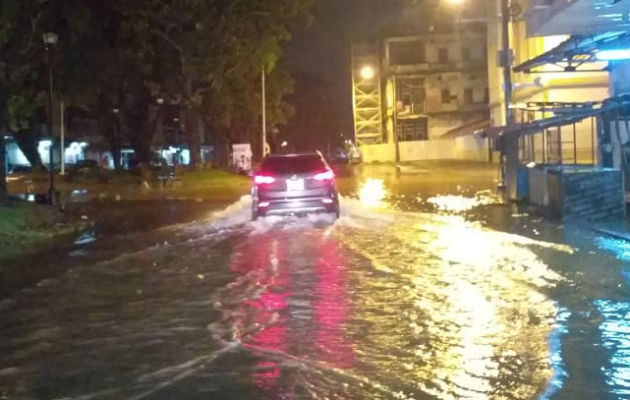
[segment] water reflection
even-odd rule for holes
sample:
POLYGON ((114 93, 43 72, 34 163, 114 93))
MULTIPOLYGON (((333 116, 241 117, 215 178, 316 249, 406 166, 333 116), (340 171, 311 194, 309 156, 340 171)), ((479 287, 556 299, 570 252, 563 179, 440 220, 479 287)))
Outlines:
POLYGON ((478 206, 499 203, 500 201, 496 196, 482 195, 474 197, 467 197, 459 195, 442 195, 438 196, 434 196, 427 199, 427 202, 435 206, 438 211, 459 212, 469 211, 478 206))
MULTIPOLYGON (((314 370, 346 369, 352 367, 354 358, 352 344, 346 340, 344 324, 350 313, 350 299, 347 292, 346 265, 337 243, 320 234, 293 248, 284 245, 295 232, 274 231, 252 236, 247 243, 247 251, 239 252, 232 260, 231 269, 241 277, 229 285, 229 290, 216 299, 225 313, 223 322, 224 332, 229 332, 242 343, 243 347, 259 357, 251 373, 252 382, 260 393, 260 399, 295 398, 297 388, 309 387, 314 392, 326 390, 326 386, 313 385, 291 366, 301 365, 314 370), (237 301, 236 305, 226 306, 237 301)), ((214 325, 215 332, 222 331, 214 325)))
POLYGON ((376 236, 369 229, 364 232, 340 226, 337 235, 354 252, 369 260, 370 271, 353 271, 352 288, 355 293, 354 317, 370 323, 370 328, 354 346, 362 364, 372 365, 375 370, 389 372, 378 377, 384 383, 396 376, 395 388, 405 388, 404 392, 423 398, 428 394, 440 399, 532 399, 542 392, 552 376, 561 374, 561 365, 553 359, 554 355, 546 340, 562 318, 556 306, 544 292, 562 280, 530 247, 538 247, 571 254, 570 248, 485 229, 460 217, 401 213, 405 223, 396 223, 380 229, 376 236))
POLYGON ((615 239, 607 237, 600 237, 597 239, 597 243, 600 249, 608 251, 613 253, 618 259, 622 260, 626 260, 630 261, 630 245, 627 241, 615 239))
POLYGON ((369 178, 362 183, 359 192, 359 198, 361 202, 365 205, 373 207, 385 206, 384 201, 386 197, 386 192, 383 179, 377 179, 369 178))
POLYGON ((549 400, 562 389, 568 376, 565 362, 563 358, 562 349, 562 344, 563 336, 568 333, 567 321, 572 314, 565 308, 559 308, 557 314, 555 325, 548 338, 549 344, 550 363, 553 370, 553 374, 550 379, 543 393, 540 395, 539 400, 549 400))
POLYGON ((602 338, 602 346, 610 352, 610 363, 602 368, 607 383, 609 387, 610 393, 614 394, 616 400, 627 400, 630 395, 630 303, 626 302, 617 302, 609 300, 601 299, 594 303, 604 319, 599 326, 602 338))

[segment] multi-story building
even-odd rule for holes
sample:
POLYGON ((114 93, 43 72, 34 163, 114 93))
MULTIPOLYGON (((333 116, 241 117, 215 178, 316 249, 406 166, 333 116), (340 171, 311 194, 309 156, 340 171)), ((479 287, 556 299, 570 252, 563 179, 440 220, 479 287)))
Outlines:
POLYGON ((426 33, 421 35, 388 37, 378 46, 354 45, 353 50, 353 72, 355 135, 365 161, 409 161, 429 159, 475 158, 488 159, 487 146, 477 144, 470 153, 462 146, 457 145, 454 133, 465 126, 486 126, 488 122, 488 89, 485 27, 475 24, 468 24, 451 33, 426 33))

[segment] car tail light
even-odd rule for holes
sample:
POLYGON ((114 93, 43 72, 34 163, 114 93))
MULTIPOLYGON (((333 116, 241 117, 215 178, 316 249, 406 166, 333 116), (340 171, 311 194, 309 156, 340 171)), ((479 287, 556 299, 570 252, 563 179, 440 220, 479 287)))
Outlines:
POLYGON ((323 202, 321 203, 327 204, 331 204, 333 203, 333 199, 325 198, 321 200, 323 202))
POLYGON ((261 174, 256 174, 254 177, 254 182, 259 185, 264 184, 272 184, 277 181, 276 180, 273 176, 261 174))
POLYGON ((332 170, 328 170, 323 172, 318 173, 313 176, 313 179, 319 181, 334 180, 335 176, 332 170))
POLYGON ((261 208, 265 208, 270 206, 270 202, 264 201, 260 202, 259 201, 258 207, 261 208))

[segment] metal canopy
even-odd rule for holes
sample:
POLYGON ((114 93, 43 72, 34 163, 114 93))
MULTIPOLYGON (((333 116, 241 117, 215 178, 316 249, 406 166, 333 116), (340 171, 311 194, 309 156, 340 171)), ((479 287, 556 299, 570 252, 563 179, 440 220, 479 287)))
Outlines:
MULTIPOLYGON (((602 102, 590 103, 585 103, 583 107, 572 107, 568 113, 569 108, 559 107, 553 109, 554 115, 550 117, 523 123, 518 123, 508 126, 499 126, 487 128, 484 132, 484 136, 492 138, 497 138, 504 135, 511 134, 522 136, 538 133, 546 129, 554 127, 569 125, 576 123, 588 118, 597 116, 610 111, 615 111, 628 112, 630 105, 630 95, 624 95, 616 97, 610 98, 602 102)), ((553 110, 548 107, 547 111, 553 110)), ((571 105, 576 103, 567 103, 571 105)))
POLYGON ((558 72, 556 71, 536 71, 533 69, 548 65, 555 65, 559 67, 560 71, 571 72, 584 72, 584 70, 579 69, 583 64, 591 62, 602 62, 595 58, 595 53, 599 50, 620 47, 627 47, 630 40, 630 32, 626 31, 620 32, 608 32, 587 37, 578 35, 573 36, 556 47, 540 55, 517 66, 513 70, 517 72, 533 73, 540 72, 558 72))

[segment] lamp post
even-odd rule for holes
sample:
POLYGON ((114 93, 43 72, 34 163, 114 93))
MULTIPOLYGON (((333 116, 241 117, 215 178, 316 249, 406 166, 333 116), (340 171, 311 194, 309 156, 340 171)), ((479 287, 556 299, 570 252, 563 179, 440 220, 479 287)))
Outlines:
MULTIPOLYGON (((164 122, 163 113, 164 97, 160 96, 156 98, 156 102, 158 106, 158 116, 157 114, 158 122, 158 129, 157 131, 161 136, 160 140, 163 141, 162 148, 165 149, 168 139, 164 131, 164 122)), ((160 160, 163 157, 160 151, 160 160)))
POLYGON ((261 120, 262 127, 261 132, 262 152, 261 150, 262 155, 262 159, 264 159, 266 154, 266 138, 267 134, 266 129, 266 70, 263 64, 261 71, 261 106, 262 122, 261 120))
POLYGON ((120 109, 117 107, 113 107, 112 111, 114 119, 113 129, 114 139, 114 145, 112 149, 113 166, 116 171, 120 169, 121 158, 121 154, 119 140, 119 119, 120 109))
POLYGON ((56 205, 57 201, 56 197, 57 197, 54 181, 54 150, 53 119, 53 75, 51 57, 51 48, 57 44, 58 37, 55 33, 47 32, 42 35, 42 37, 46 54, 46 58, 48 73, 48 111, 47 115, 48 119, 48 128, 50 135, 49 160, 49 203, 54 206, 56 205))
POLYGON ((512 65, 512 55, 510 47, 510 39, 509 30, 512 5, 510 0, 501 0, 501 12, 502 46, 501 64, 503 69, 504 92, 506 124, 506 129, 503 152, 505 157, 505 167, 504 178, 507 198, 511 200, 516 200, 518 196, 517 190, 517 186, 519 158, 519 147, 518 136, 514 132, 510 132, 510 128, 515 124, 514 113, 512 107, 512 97, 513 89, 511 65, 512 65))
MULTIPOLYGON (((510 130, 515 123, 514 112, 512 106, 514 85, 512 77, 512 70, 513 54, 510 45, 510 35, 509 31, 513 8, 512 0, 498 0, 495 5, 500 2, 500 12, 501 16, 500 25, 501 33, 499 57, 499 63, 502 70, 504 101, 505 127, 505 133, 502 139, 501 160, 501 183, 500 187, 505 189, 506 197, 511 200, 516 200, 518 195, 517 190, 517 186, 519 159, 519 136, 510 130)), ((464 0, 446 0, 450 3, 457 6, 463 4, 464 0)), ((473 19, 467 21, 481 21, 473 19)), ((465 21, 460 18, 460 22, 465 21)))
POLYGON ((180 117, 176 117, 172 119, 175 124, 175 157, 173 161, 174 165, 178 165, 179 163, 179 139, 180 121, 180 117))

